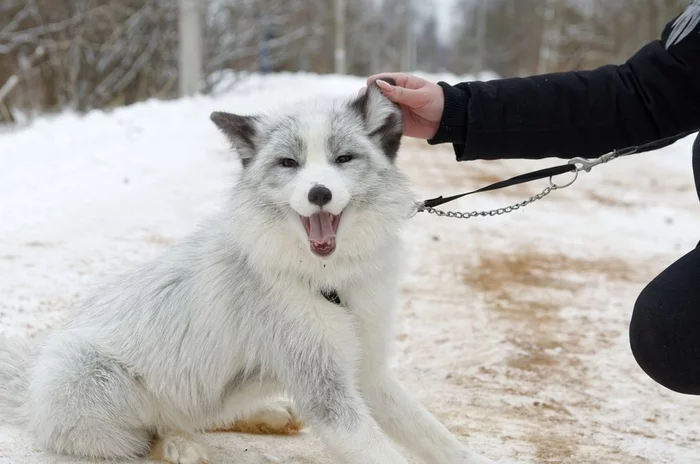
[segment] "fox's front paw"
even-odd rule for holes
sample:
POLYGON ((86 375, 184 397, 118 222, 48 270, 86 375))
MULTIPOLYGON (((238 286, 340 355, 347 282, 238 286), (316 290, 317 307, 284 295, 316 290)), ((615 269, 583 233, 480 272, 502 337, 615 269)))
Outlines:
POLYGON ((196 442, 189 438, 179 435, 169 435, 156 440, 153 445, 149 459, 174 464, 211 464, 204 448, 196 442))

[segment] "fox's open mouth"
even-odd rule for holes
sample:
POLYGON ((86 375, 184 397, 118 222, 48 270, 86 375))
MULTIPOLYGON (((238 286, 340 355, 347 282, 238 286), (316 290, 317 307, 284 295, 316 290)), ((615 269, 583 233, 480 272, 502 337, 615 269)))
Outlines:
POLYGON ((307 233, 310 244, 311 251, 317 255, 322 256, 328 256, 335 250, 336 244, 336 235, 341 215, 336 215, 326 212, 320 212, 307 217, 302 216, 301 219, 307 233))

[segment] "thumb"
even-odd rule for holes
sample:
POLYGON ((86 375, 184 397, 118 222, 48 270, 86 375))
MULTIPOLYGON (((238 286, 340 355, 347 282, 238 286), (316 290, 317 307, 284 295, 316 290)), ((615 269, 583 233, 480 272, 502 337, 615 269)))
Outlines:
POLYGON ((425 99, 425 96, 421 94, 420 90, 409 89, 397 86, 393 86, 387 82, 377 78, 375 82, 382 92, 387 98, 395 103, 411 107, 417 106, 423 104, 425 99))

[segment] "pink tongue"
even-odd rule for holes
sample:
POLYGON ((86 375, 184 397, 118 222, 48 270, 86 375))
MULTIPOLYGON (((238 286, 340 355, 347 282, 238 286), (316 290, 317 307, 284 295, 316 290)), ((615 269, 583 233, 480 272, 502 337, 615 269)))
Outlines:
POLYGON ((309 236, 310 240, 316 243, 325 243, 335 236, 332 226, 332 218, 330 213, 324 212, 317 213, 310 216, 310 227, 309 236))

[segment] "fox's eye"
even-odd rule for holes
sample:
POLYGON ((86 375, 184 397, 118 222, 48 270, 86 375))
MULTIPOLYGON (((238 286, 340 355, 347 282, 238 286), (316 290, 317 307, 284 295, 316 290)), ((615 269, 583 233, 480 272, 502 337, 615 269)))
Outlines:
POLYGON ((340 164, 349 162, 350 161, 354 158, 353 157, 352 155, 341 155, 336 158, 336 163, 340 164))
POLYGON ((283 167, 287 168, 291 168, 298 167, 299 165, 297 161, 291 158, 285 158, 280 160, 280 165, 283 167))

